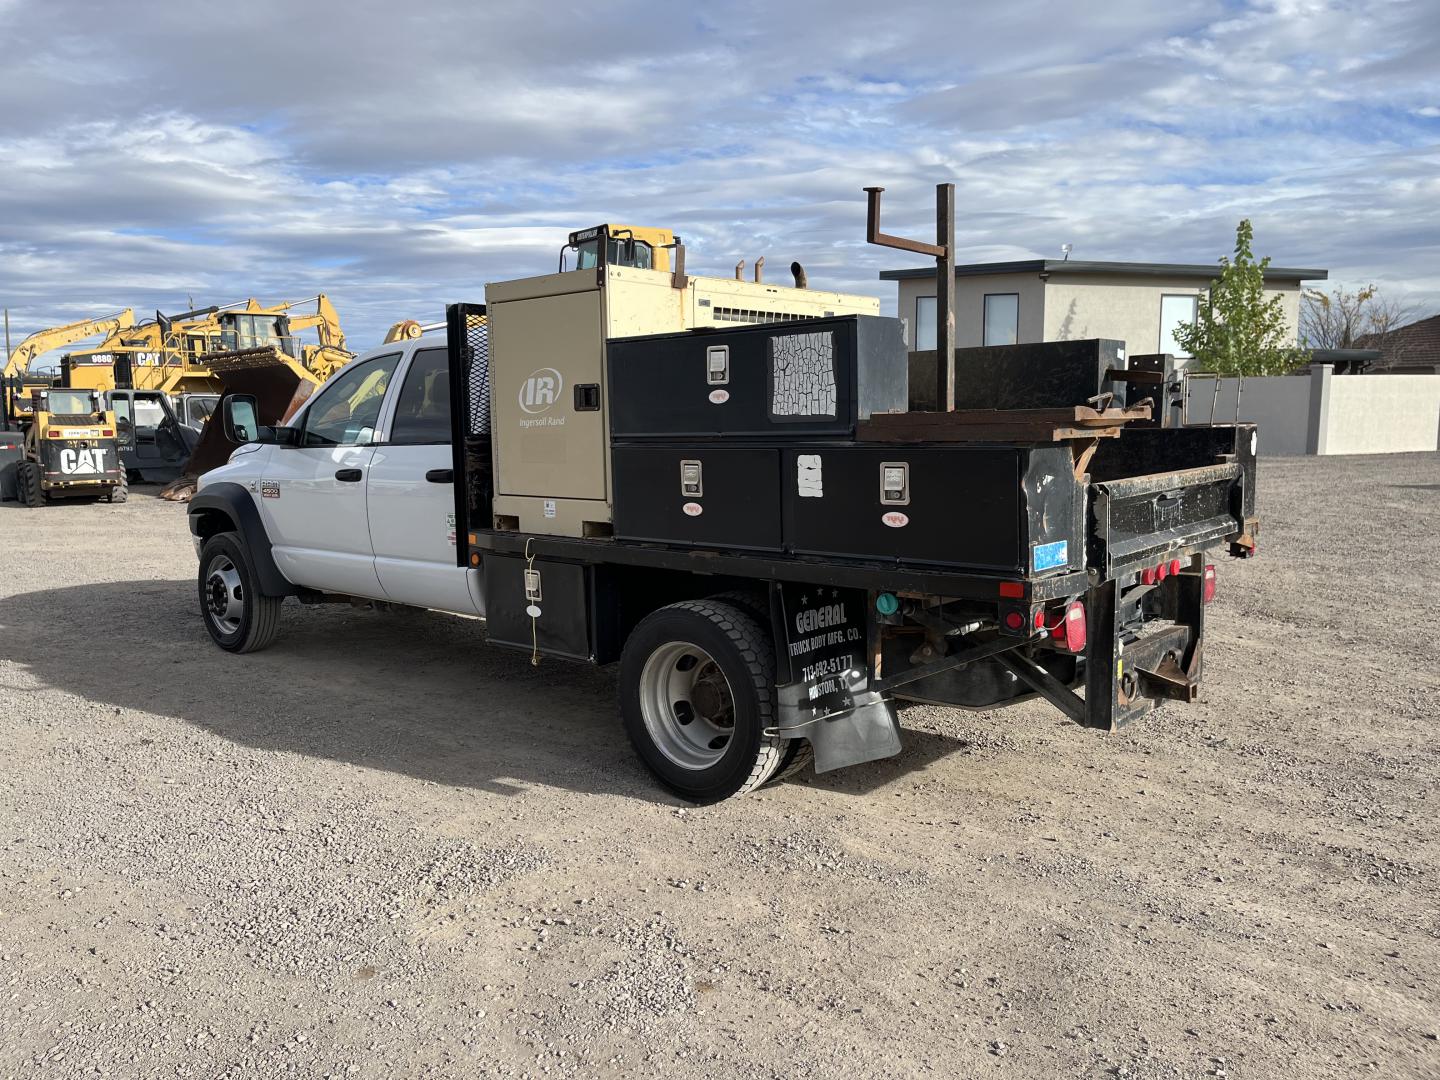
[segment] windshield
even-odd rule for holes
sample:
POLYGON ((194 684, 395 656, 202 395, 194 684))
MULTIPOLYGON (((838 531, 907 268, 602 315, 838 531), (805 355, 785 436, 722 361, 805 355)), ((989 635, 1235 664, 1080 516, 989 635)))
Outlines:
MULTIPOLYGON (((609 265, 628 266, 644 269, 652 269, 653 259, 653 250, 650 244, 643 241, 634 241, 634 260, 626 260, 624 240, 613 238, 609 240, 607 261, 609 265)), ((600 238, 596 237, 577 245, 577 270, 593 269, 597 266, 600 238)))
POLYGON ((48 393, 45 405, 49 412, 59 415, 87 415, 92 413, 92 397, 88 391, 59 390, 51 389, 48 393))
POLYGON ((203 426, 204 422, 211 416, 219 399, 218 396, 189 397, 186 402, 186 413, 188 421, 192 426, 203 426))

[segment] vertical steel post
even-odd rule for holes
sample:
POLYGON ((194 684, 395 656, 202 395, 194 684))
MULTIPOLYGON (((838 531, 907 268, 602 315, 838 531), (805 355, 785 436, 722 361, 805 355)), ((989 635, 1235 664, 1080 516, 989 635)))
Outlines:
POLYGON ((943 412, 955 411, 955 350, 956 346, 955 295, 955 187, 953 183, 940 183, 936 189, 937 236, 936 243, 941 252, 937 257, 937 303, 936 410, 943 412))
POLYGON ((955 359, 955 241, 954 184, 937 184, 937 243, 933 245, 883 233, 880 229, 881 187, 867 187, 867 242, 936 258, 937 271, 936 411, 954 411, 955 359))

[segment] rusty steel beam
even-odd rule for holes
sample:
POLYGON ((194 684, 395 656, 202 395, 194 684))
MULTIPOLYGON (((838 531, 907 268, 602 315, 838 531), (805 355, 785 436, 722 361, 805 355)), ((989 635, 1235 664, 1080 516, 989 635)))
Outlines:
POLYGON ((936 335, 937 356, 936 371, 936 410, 944 412, 954 411, 955 397, 955 237, 954 184, 942 183, 936 187, 937 242, 933 245, 883 233, 880 228, 880 199, 883 187, 867 187, 867 243, 933 256, 937 260, 936 335))

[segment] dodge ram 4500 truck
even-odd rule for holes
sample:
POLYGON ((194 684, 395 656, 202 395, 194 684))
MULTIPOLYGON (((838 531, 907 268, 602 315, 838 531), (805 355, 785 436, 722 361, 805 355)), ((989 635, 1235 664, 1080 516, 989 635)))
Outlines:
POLYGON ((445 333, 373 348, 340 370, 281 427, 260 427, 252 398, 227 394, 219 409, 235 451, 227 464, 203 475, 188 516, 199 557, 199 609, 217 645, 240 654, 271 643, 282 602, 360 598, 484 618, 489 642, 542 657, 620 664, 621 720, 637 751, 663 785, 693 801, 713 801, 751 790, 812 760, 820 772, 887 756, 900 749, 896 698, 988 710, 1040 697, 1082 725, 1110 731, 1167 700, 1193 701, 1202 673, 1205 606, 1215 594, 1214 548, 1242 558, 1255 551, 1255 429, 1249 425, 1174 426, 1167 397, 1177 380, 1165 358, 1128 362, 1122 343, 1101 340, 958 351, 945 409, 923 408, 926 354, 907 354, 899 321, 876 316, 874 301, 796 287, 687 276, 681 247, 666 270, 654 270, 631 236, 572 234, 577 270, 488 285, 485 304, 452 304, 445 333))

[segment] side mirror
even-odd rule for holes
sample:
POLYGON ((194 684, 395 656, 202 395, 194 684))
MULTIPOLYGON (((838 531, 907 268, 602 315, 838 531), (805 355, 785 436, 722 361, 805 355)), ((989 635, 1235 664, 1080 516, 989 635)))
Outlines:
POLYGON ((241 445, 249 443, 269 443, 275 441, 272 428, 262 426, 258 420, 258 410, 255 397, 251 395, 233 395, 225 398, 223 406, 223 426, 227 441, 241 445))

